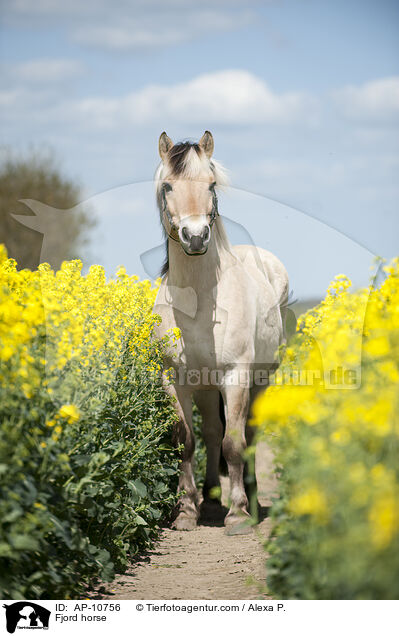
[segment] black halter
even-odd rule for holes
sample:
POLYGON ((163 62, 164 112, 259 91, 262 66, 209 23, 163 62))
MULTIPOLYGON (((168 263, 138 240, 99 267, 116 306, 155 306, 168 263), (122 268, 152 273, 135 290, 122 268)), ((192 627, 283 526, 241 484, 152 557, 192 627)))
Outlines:
MULTIPOLYGON (((180 240, 171 234, 174 230, 178 234, 178 228, 173 221, 173 220, 167 205, 165 188, 166 187, 162 186, 161 197, 161 204, 162 212, 166 217, 170 225, 170 232, 164 227, 166 234, 173 240, 177 242, 180 240)), ((211 188, 212 196, 212 209, 210 214, 210 218, 209 227, 211 228, 216 219, 218 215, 218 201, 216 192, 214 187, 211 188)))

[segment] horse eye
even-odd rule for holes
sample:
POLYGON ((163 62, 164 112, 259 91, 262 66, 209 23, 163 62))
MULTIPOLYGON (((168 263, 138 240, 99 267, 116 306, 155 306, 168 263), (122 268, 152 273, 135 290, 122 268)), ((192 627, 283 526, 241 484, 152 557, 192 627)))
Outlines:
POLYGON ((164 190, 166 193, 172 191, 172 185, 168 183, 166 181, 163 185, 164 190))
POLYGON ((213 191, 216 185, 216 181, 214 181, 214 182, 210 184, 209 189, 211 191, 213 191))

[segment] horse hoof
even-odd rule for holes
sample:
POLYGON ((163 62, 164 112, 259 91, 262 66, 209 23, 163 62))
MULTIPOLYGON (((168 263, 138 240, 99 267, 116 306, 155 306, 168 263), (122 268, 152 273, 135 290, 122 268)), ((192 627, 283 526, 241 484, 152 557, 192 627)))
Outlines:
POLYGON ((185 515, 179 515, 173 523, 172 528, 179 531, 189 531, 194 530, 197 526, 197 519, 193 517, 189 517, 185 515))

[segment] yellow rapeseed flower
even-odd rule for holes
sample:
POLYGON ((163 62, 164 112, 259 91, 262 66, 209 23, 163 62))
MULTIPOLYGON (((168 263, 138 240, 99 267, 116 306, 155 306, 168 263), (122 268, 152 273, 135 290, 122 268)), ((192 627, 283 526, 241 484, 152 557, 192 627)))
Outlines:
POLYGON ((66 419, 69 423, 73 423, 78 421, 80 417, 80 413, 76 406, 72 404, 66 404, 61 407, 58 412, 60 416, 66 419))
POLYGON ((372 542, 378 549, 382 549, 390 543, 394 535, 399 529, 399 501, 392 492, 383 496, 374 502, 369 512, 370 532, 370 537, 372 542))
MULTIPOLYGON (((350 292, 350 281, 343 275, 338 275, 328 288, 326 298, 298 320, 297 331, 285 351, 273 385, 259 396, 253 407, 253 421, 276 447, 282 465, 286 461, 290 477, 293 481, 292 492, 287 492, 289 510, 294 516, 307 515, 317 523, 323 523, 327 518, 356 520, 346 534, 359 538, 368 527, 367 543, 373 551, 383 549, 399 539, 399 482, 395 452, 399 444, 399 257, 383 269, 388 275, 381 285, 350 292)), ((335 534, 330 540, 345 542, 335 534)))
POLYGON ((290 500, 289 507, 290 511, 295 515, 313 515, 320 523, 324 523, 327 519, 328 515, 327 501, 324 493, 316 486, 312 486, 302 492, 290 500))

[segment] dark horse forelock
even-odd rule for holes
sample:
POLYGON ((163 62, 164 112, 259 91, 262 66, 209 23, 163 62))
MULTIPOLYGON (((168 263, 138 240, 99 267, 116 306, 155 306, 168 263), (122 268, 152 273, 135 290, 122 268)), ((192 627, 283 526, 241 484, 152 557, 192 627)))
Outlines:
POLYGON ((193 148, 199 157, 201 149, 198 143, 186 142, 177 143, 169 150, 167 160, 168 158, 168 163, 171 169, 172 174, 178 176, 184 174, 186 167, 186 162, 187 156, 192 148, 193 148))

